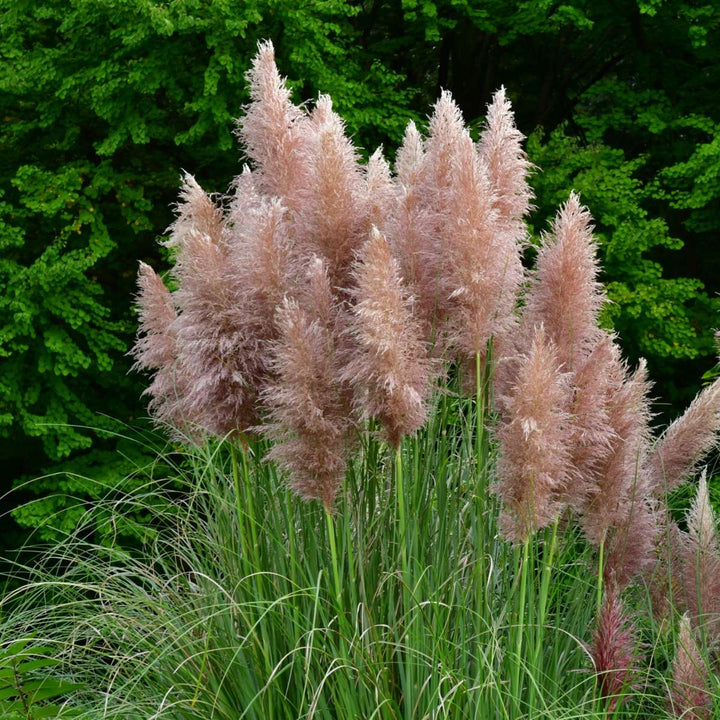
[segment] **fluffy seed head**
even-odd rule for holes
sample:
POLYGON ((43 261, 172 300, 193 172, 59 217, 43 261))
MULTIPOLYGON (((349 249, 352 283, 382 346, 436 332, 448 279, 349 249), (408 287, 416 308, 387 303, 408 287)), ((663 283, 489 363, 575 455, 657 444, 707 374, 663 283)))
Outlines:
POLYGON ((693 472, 699 463, 717 444, 720 427, 720 380, 717 380, 698 394, 682 416, 677 419, 670 425, 657 443, 649 459, 649 469, 652 475, 656 493, 660 496, 682 484, 693 472))
POLYGON ((507 230, 515 235, 520 243, 527 234, 521 219, 528 213, 533 194, 527 182, 528 175, 532 167, 522 147, 523 136, 516 127, 510 101, 506 97, 505 87, 501 87, 495 94, 488 108, 485 128, 480 138, 478 150, 487 167, 496 206, 500 220, 505 226, 507 230))
POLYGON ((571 193, 570 198, 561 208, 553 223, 550 235, 545 237, 538 253, 536 268, 526 300, 524 319, 526 328, 531 328, 540 322, 544 323, 549 335, 557 345, 559 358, 567 371, 576 369, 601 337, 602 333, 598 326, 598 315, 606 299, 597 278, 599 270, 596 255, 596 247, 592 237, 591 215, 580 203, 577 195, 571 193))
POLYGON ((669 709, 673 716, 687 720, 710 720, 712 698, 708 692, 709 680, 707 663, 702 657, 694 636, 689 618, 686 614, 681 617, 677 641, 676 652, 672 667, 669 709))
POLYGON ((521 542, 537 529, 548 525, 558 516, 563 507, 560 497, 569 479, 569 460, 570 456, 567 407, 570 392, 559 366, 553 345, 540 325, 535 332, 530 350, 520 363, 516 383, 509 397, 502 402, 505 409, 498 432, 500 451, 497 470, 498 482, 492 487, 502 500, 503 508, 500 522, 503 533, 510 540, 521 542))
POLYGON ((382 423, 387 440, 393 447, 398 447, 403 436, 414 432, 425 422, 427 415, 426 401, 431 371, 426 348, 420 337, 420 327, 413 317, 411 300, 403 286, 398 264, 392 254, 389 243, 381 232, 374 228, 359 255, 353 274, 355 282, 353 315, 350 328, 354 343, 351 358, 341 377, 355 387, 355 401, 363 417, 375 417, 382 423))
POLYGON ((294 209, 298 200, 298 190, 304 186, 307 172, 303 157, 311 137, 308 120, 304 112, 291 102, 291 93, 276 67, 272 42, 267 41, 259 44, 258 51, 246 76, 249 86, 251 101, 247 108, 244 116, 239 122, 239 135, 248 153, 258 170, 258 182, 263 191, 269 195, 283 198, 287 206, 294 209))
POLYGON ((596 626, 592 642, 589 648, 594 664, 601 696, 606 699, 608 712, 612 712, 624 702, 624 694, 635 687, 640 668, 638 653, 639 644, 634 624, 627 614, 619 592, 614 583, 610 582, 606 586, 605 594, 596 626))
POLYGON ((718 534, 717 518, 710 501, 705 470, 701 475, 696 496, 686 516, 688 531, 680 534, 681 580, 683 587, 682 600, 692 620, 697 626, 704 625, 710 637, 720 638, 720 538, 718 534))
POLYGON ((285 298, 277 313, 278 339, 274 344, 271 365, 275 379, 263 390, 263 399, 269 413, 270 423, 263 429, 275 443, 268 456, 287 472, 290 486, 304 499, 319 499, 328 507, 332 506, 344 478, 351 425, 348 409, 340 387, 332 338, 329 332, 294 300, 285 298))
POLYGON ((494 335, 504 332, 515 322, 514 310, 523 273, 519 244, 503 229, 493 205, 494 200, 485 164, 481 161, 467 131, 456 144, 456 153, 453 159, 453 182, 446 194, 448 218, 441 230, 445 252, 441 266, 441 302, 448 317, 450 342, 464 358, 485 353, 488 340, 494 335))

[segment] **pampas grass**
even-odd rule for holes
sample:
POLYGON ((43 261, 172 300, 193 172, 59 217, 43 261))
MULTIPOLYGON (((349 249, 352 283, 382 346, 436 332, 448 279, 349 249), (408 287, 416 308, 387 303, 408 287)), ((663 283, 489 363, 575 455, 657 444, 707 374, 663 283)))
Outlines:
POLYGON ((166 452, 162 465, 185 492, 168 494, 151 467, 139 469, 148 483, 134 498, 108 498, 76 533, 17 567, 16 588, 0 601, 0 711, 31 717, 22 689, 53 679, 53 710, 34 695, 32 704, 62 717, 215 719, 260 718, 660 718, 667 712, 704 716, 718 696, 711 678, 691 673, 716 664, 718 534, 703 478, 683 530, 670 518, 663 489, 679 485, 716 442, 717 389, 712 385, 658 441, 651 427, 650 384, 643 361, 633 370, 622 358, 614 336, 597 323, 604 301, 589 212, 572 194, 544 239, 532 277, 521 265, 529 168, 505 93, 495 95, 480 142, 474 143, 450 94, 444 92, 434 107, 425 139, 409 124, 393 174, 379 149, 365 166, 326 95, 311 108, 293 105, 268 43, 263 43, 248 76, 251 100, 239 131, 250 161, 224 198, 210 197, 187 175, 168 242, 174 256, 173 291, 145 264, 139 274, 140 335, 134 350, 138 367, 152 372, 150 410, 189 449, 166 452), (120 523, 126 506, 145 508, 156 532, 151 541, 128 550, 93 544, 92 517, 120 523), (19 649, 44 657, 55 650, 52 663, 22 663, 19 649))

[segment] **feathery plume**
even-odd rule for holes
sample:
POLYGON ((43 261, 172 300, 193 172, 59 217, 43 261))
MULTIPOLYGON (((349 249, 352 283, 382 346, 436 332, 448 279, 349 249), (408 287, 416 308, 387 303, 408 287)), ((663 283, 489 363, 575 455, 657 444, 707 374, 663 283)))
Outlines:
POLYGON ((572 375, 573 394, 569 409, 571 417, 571 464, 575 470, 572 481, 566 490, 565 501, 578 512, 582 512, 600 489, 598 475, 609 460, 616 434, 610 422, 610 408, 613 393, 622 381, 623 369, 619 349, 612 334, 606 333, 600 340, 572 375))
POLYGON ((708 692, 709 678, 707 665, 701 655, 693 634, 689 617, 686 613, 681 617, 675 656, 672 666, 672 684, 670 689, 669 710, 676 717, 686 720, 710 720, 712 700, 708 692))
POLYGON ((445 254, 441 260, 441 296, 449 322, 449 342, 466 358, 485 354, 488 340, 494 335, 507 331, 515 321, 514 310, 523 273, 519 244, 502 229, 493 206, 493 197, 486 168, 476 152, 469 134, 465 132, 457 142, 453 165, 453 183, 446 193, 447 219, 441 231, 445 254))
POLYGON ((413 259, 421 264, 419 279, 422 283, 419 297, 422 314, 430 319, 430 326, 439 340, 444 330, 447 300, 441 281, 454 219, 448 207, 448 203, 453 185, 458 145, 468 135, 461 112, 448 91, 443 91, 435 104, 429 121, 428 136, 422 146, 412 129, 405 135, 408 142, 408 159, 400 158, 401 170, 408 164, 413 154, 422 156, 414 175, 416 179, 414 190, 419 207, 423 208, 423 214, 415 213, 415 219, 423 219, 428 225, 427 229, 420 225, 413 259))
POLYGON ((180 193, 180 200, 175 208, 177 216, 175 221, 168 228, 171 233, 169 238, 163 244, 172 248, 178 248, 181 252, 190 237, 206 236, 218 243, 223 242, 225 232, 222 213, 212 200, 199 185, 193 176, 188 173, 184 173, 180 193))
POLYGON ((429 122, 427 139, 424 144, 424 164, 428 171, 424 174, 426 202, 442 211, 448 191, 454 184, 454 166, 459 144, 464 141, 467 132, 462 114, 449 91, 442 91, 441 95, 434 107, 429 122))
POLYGON ((588 539, 598 546, 604 539, 606 548, 605 565, 605 576, 613 575, 619 587, 625 587, 633 577, 652 568, 655 561, 655 546, 659 529, 658 507, 652 495, 646 465, 650 433, 649 383, 645 363, 643 359, 633 375, 626 374, 609 398, 609 423, 614 433, 609 454, 597 473, 597 489, 590 502, 582 511, 581 524, 588 539))
POLYGON ((265 433, 276 442, 267 456, 288 473, 290 486, 304 499, 320 499, 328 508, 332 506, 344 479, 351 424, 347 404, 339 384, 332 336, 319 320, 313 318, 293 299, 286 298, 278 309, 276 319, 280 338, 274 343, 271 365, 275 378, 263 391, 263 399, 269 411, 270 424, 265 427, 265 433))
POLYGON ((383 155, 382 147, 378 147, 369 159, 365 171, 369 209, 368 223, 385 232, 395 209, 397 195, 391 175, 390 168, 383 155))
POLYGON ((698 626, 704 625, 709 636, 715 638, 720 638, 720 538, 717 527, 717 518, 710 502, 705 469, 700 478, 696 495, 686 516, 688 531, 681 534, 680 552, 682 568, 681 574, 684 604, 694 623, 698 626))
POLYGON ((300 193, 301 204, 296 213, 295 231, 299 248, 306 257, 315 253, 326 260, 333 285, 341 287, 345 285, 353 256, 369 230, 369 206, 367 194, 367 182, 359 162, 356 150, 346 135, 343 120, 333 111, 331 98, 322 94, 310 116, 310 121, 315 138, 306 155, 308 173, 305 184, 300 193))
POLYGON ((521 542, 537 529, 549 525, 564 508, 559 498, 569 479, 568 417, 566 411, 569 390, 565 376, 560 370, 554 346, 540 325, 535 331, 530 351, 521 360, 515 385, 509 397, 504 400, 505 415, 501 420, 497 434, 500 450, 497 469, 498 481, 492 489, 501 498, 503 505, 500 523, 504 535, 512 541, 521 542))
POLYGON ((488 108, 485 128, 481 135, 478 145, 478 150, 487 167, 496 207, 500 221, 516 238, 518 242, 523 242, 527 234, 522 219, 529 211, 533 193, 527 182, 528 175, 532 167, 522 147, 522 143, 525 138, 516 127, 510 101, 506 97, 505 87, 501 87, 495 94, 488 108))
POLYGON ((133 368, 154 371, 151 385, 143 392, 151 397, 149 408, 153 416, 157 421, 179 430, 185 424, 178 410, 185 388, 185 383, 182 377, 177 371, 177 337, 175 325, 177 314, 172 296, 161 279, 148 264, 141 262, 138 275, 138 286, 137 305, 140 319, 137 340, 130 353, 137 359, 133 368))
POLYGON ((399 447, 402 437, 415 431, 424 424, 427 416, 426 400, 429 388, 430 368, 425 345, 420 338, 420 329, 412 314, 411 301, 402 283, 398 265, 385 236, 374 227, 361 251, 353 272, 355 287, 352 294, 355 300, 350 330, 355 343, 350 360, 342 374, 342 379, 355 387, 355 402, 364 418, 375 417, 382 423, 388 442, 395 448, 399 447))
POLYGON ((246 350, 248 338, 238 287, 228 277, 230 235, 211 199, 192 180, 183 196, 185 201, 179 211, 179 218, 174 227, 174 236, 182 228, 183 238, 178 248, 174 273, 178 283, 175 299, 180 312, 174 326, 177 337, 179 373, 189 379, 182 400, 182 415, 193 419, 208 432, 222 437, 228 433, 249 428, 255 421, 255 392, 250 380, 251 373, 246 350))
POLYGON ((257 181, 263 192, 269 195, 283 198, 286 206, 295 209, 299 200, 298 191, 306 184, 307 170, 304 158, 311 135, 307 115, 290 101, 291 94, 284 79, 279 74, 275 62, 273 45, 269 40, 258 44, 258 52, 246 77, 249 86, 251 101, 239 123, 239 134, 248 154, 256 164, 258 171, 257 181))
POLYGON ((390 240, 400 264, 402 276, 415 298, 414 311, 422 327, 423 335, 429 342, 432 338, 437 304, 437 262, 433 250, 437 234, 437 213, 432 210, 427 200, 427 189, 426 176, 430 170, 425 160, 424 143, 414 124, 410 122, 407 126, 402 143, 397 153, 395 167, 398 189, 396 211, 390 219, 388 231, 390 240))
POLYGON ((530 288, 527 294, 522 334, 543 321, 549 335, 557 345, 559 359, 567 371, 576 370, 604 333, 598 326, 599 313, 606 299, 601 286, 597 279, 599 271, 589 211, 580 204, 577 194, 571 193, 569 199, 560 209, 552 224, 550 235, 543 238, 530 288))
POLYGON ((717 444, 720 427, 720 380, 716 380, 698 394, 682 416, 675 420, 665 431, 655 446, 649 459, 649 467, 656 493, 660 495, 679 486, 690 476, 701 461, 717 444))
POLYGON ((295 281, 295 266, 286 209, 279 198, 263 199, 258 200, 256 207, 248 208, 242 221, 230 228, 232 240, 226 273, 227 281, 237 289, 238 304, 242 311, 242 322, 244 326, 244 350, 248 382, 261 386, 267 373, 267 343, 277 335, 274 319, 275 311, 295 281))
POLYGON ((638 655, 639 644, 636 629, 632 620, 627 614, 618 589, 615 583, 611 581, 605 586, 605 593, 599 615, 596 621, 596 628, 589 649, 595 668, 600 695, 607 701, 607 710, 611 713, 624 702, 624 694, 637 687, 637 677, 640 671, 640 659, 638 655))
POLYGON ((644 463, 649 433, 648 425, 650 416, 648 396, 649 386, 645 364, 642 360, 634 374, 630 375, 625 364, 607 368, 616 375, 608 377, 614 384, 609 395, 608 420, 613 433, 610 451, 596 474, 597 486, 590 503, 584 508, 581 523, 588 539, 598 546, 612 529, 626 526, 634 502, 645 497, 646 479, 642 471, 644 463))

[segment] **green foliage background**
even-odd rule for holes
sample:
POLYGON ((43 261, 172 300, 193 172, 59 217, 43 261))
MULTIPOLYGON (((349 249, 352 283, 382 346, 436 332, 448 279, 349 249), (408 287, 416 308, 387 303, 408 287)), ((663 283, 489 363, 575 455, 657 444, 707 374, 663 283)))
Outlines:
POLYGON ((620 333, 629 358, 647 357, 666 415, 677 412, 697 390, 697 379, 716 362, 712 328, 717 327, 720 211, 720 10, 715 2, 671 0, 573 0, 567 4, 510 0, 377 1, 161 0, 0 0, 0 454, 3 470, 0 493, 23 477, 54 471, 31 487, 39 500, 15 515, 20 524, 33 527, 71 526, 84 501, 98 497, 146 459, 142 451, 117 444, 122 429, 111 417, 136 424, 146 414, 140 397, 145 379, 127 373, 135 322, 131 308, 137 259, 162 267, 155 240, 170 223, 181 170, 192 172, 209 191, 222 191, 241 168, 240 150, 233 136, 234 122, 247 98, 243 76, 260 39, 273 39, 281 71, 289 76, 298 100, 329 92, 357 142, 370 152, 378 144, 395 147, 409 118, 422 123, 441 86, 451 89, 469 121, 481 117, 494 89, 506 85, 533 162, 540 168, 532 180, 538 197, 530 228, 539 234, 572 187, 579 191, 595 218, 612 305, 606 318, 620 333))

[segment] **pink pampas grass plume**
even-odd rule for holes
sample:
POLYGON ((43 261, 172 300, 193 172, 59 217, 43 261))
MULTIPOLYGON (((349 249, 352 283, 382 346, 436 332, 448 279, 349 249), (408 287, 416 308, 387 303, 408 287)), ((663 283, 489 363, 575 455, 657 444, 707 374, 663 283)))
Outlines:
POLYGON ((383 155, 381 146, 369 158, 365 171, 369 209, 368 224, 377 227, 380 231, 385 232, 395 211, 397 200, 397 194, 392 178, 390 168, 383 155))
POLYGON ((605 588, 605 594, 591 644, 588 648, 595 667, 599 692, 606 702, 608 711, 612 712, 624 702, 625 693, 638 687, 637 678, 641 670, 638 654, 639 644, 636 629, 632 620, 627 614, 618 589, 614 582, 610 581, 605 588))
POLYGON ((185 389, 185 380, 177 369, 177 336, 175 324, 177 319, 177 313, 172 296, 161 279, 149 265, 141 262, 138 275, 139 292, 137 298, 137 304, 140 320, 137 340, 130 353, 137 359, 133 369, 154 370, 152 383, 143 393, 150 395, 149 411, 158 422, 169 425, 171 429, 181 429, 185 424, 179 409, 185 389))
POLYGON ((428 341, 432 340, 436 313, 438 287, 437 282, 437 258, 433 250, 436 241, 438 217, 436 211, 432 210, 427 200, 427 186, 426 177, 429 172, 428 164, 425 160, 424 143, 414 123, 410 122, 406 128, 402 144, 398 150, 395 162, 397 202, 388 232, 395 256, 400 263, 402 277, 415 298, 414 311, 423 328, 423 335, 428 341))
POLYGON ((269 40, 258 44, 258 52, 246 76, 249 86, 251 101, 246 110, 244 117, 238 121, 240 137, 249 156, 253 160, 258 171, 257 181, 263 193, 283 198, 288 207, 296 209, 299 190, 305 186, 307 178, 307 169, 304 156, 311 136, 307 115, 291 102, 291 94, 284 79, 279 75, 275 62, 273 45, 269 40))
POLYGON ((682 416, 677 419, 667 428, 653 450, 649 460, 649 467, 658 496, 681 485, 693 472, 705 456, 717 445, 720 428, 720 380, 716 380, 698 394, 682 416))
POLYGON ((170 226, 170 237, 163 243, 169 247, 179 248, 181 252, 189 239, 204 235, 217 244, 223 244, 225 239, 225 231, 222 213, 212 200, 199 185, 193 176, 188 173, 184 173, 180 193, 180 200, 176 207, 177 218, 170 226))
POLYGON ((710 501, 705 470, 699 480, 697 493, 686 517, 688 531, 680 535, 680 553, 682 568, 681 574, 683 589, 682 600, 695 626, 704 626, 709 636, 720 640, 720 536, 718 532, 717 518, 710 501))
POLYGON ((276 309, 282 302, 289 288, 297 283, 296 268, 286 209, 279 198, 258 200, 256 205, 247 209, 243 218, 230 229, 232 239, 226 272, 227 280, 236 289, 238 306, 242 311, 241 321, 244 326, 244 341, 241 349, 244 354, 248 381, 260 388, 267 376, 268 342, 276 338, 277 331, 274 319, 276 309))
POLYGON ((299 250, 306 257, 315 254, 325 259, 334 286, 343 287, 346 283, 354 253, 360 247, 370 228, 366 177, 359 163, 357 152, 345 134, 344 121, 333 111, 331 98, 321 95, 309 118, 314 138, 305 155, 308 172, 305 184, 300 193, 301 204, 296 213, 294 226, 299 250))
MULTIPOLYGON (((464 121, 459 108, 448 91, 443 91, 435 105, 429 122, 427 139, 421 145, 413 126, 406 134, 405 142, 408 146, 407 158, 400 156, 400 182, 411 155, 421 155, 421 160, 415 160, 419 167, 414 171, 415 181, 413 191, 418 203, 424 210, 422 218, 427 227, 420 226, 418 240, 427 241, 426 247, 416 244, 413 257, 416 262, 422 263, 420 277, 422 284, 419 295, 420 305, 423 315, 430 318, 435 334, 439 337, 443 330, 446 308, 446 294, 441 285, 442 269, 446 260, 448 243, 452 230, 453 217, 448 207, 448 203, 455 180, 455 165, 459 144, 468 136, 464 121)), ((419 220, 419 213, 414 213, 419 220)))
POLYGON ((559 358, 566 370, 575 370, 602 337, 598 324, 599 313, 606 299, 598 278, 599 269, 596 254, 596 246, 592 236, 591 216, 574 192, 560 209, 551 227, 551 234, 543 238, 530 288, 527 294, 523 325, 525 333, 540 322, 544 323, 548 334, 557 345, 559 358))
POLYGON ((608 419, 613 432, 610 451, 595 475, 596 487, 591 500, 581 511, 580 523, 589 541, 598 546, 605 542, 606 552, 605 575, 613 574, 619 586, 624 587, 631 578, 653 566, 655 545, 659 526, 657 508, 651 493, 649 477, 645 467, 650 434, 649 384, 645 364, 643 360, 631 376, 623 364, 618 368, 621 378, 609 396, 608 419))
POLYGON ((500 449, 497 470, 498 480, 492 490, 501 498, 503 505, 500 521, 501 530, 506 537, 515 542, 522 542, 537 529, 549 525, 564 509, 560 498, 570 478, 569 457, 569 419, 566 409, 569 398, 569 389, 566 376, 560 371, 554 346, 540 325, 535 331, 530 349, 520 362, 516 382, 509 397, 503 401, 504 413, 497 432, 500 449))
POLYGON ((523 149, 522 143, 525 138, 516 127, 510 101, 506 97, 505 87, 501 87, 494 95, 487 111, 485 127, 478 144, 478 150, 487 167, 496 207, 501 222, 522 244, 527 234, 522 219, 530 210, 533 193, 526 180, 532 167, 523 149))
POLYGON ((624 371, 620 357, 620 351, 612 334, 604 334, 589 354, 572 375, 573 394, 569 407, 571 418, 571 463, 575 470, 573 480, 566 490, 566 502, 579 513, 588 505, 599 490, 599 475, 611 455, 616 434, 610 422, 610 409, 613 393, 622 380, 624 371))
POLYGON ((630 506, 636 498, 644 497, 644 480, 642 470, 646 455, 649 435, 649 420, 650 416, 646 365, 643 360, 631 376, 623 363, 615 369, 615 385, 608 399, 608 422, 613 431, 612 447, 597 474, 597 487, 591 502, 584 510, 581 522, 586 535, 592 543, 599 545, 611 528, 623 526, 628 517, 630 506))
POLYGON ((350 359, 341 377, 355 388, 355 403, 364 418, 376 418, 380 421, 389 444, 395 448, 399 447, 402 437, 415 431, 423 425, 427 417, 427 399, 430 377, 430 364, 427 358, 427 349, 420 336, 420 329, 412 314, 412 303, 402 282, 398 264, 384 235, 374 227, 359 254, 353 273, 355 287, 352 294, 355 300, 350 323, 350 330, 354 343, 350 359))
POLYGON ((286 298, 278 309, 276 317, 279 336, 273 347, 272 368, 275 379, 263 391, 263 400, 268 409, 270 422, 264 430, 275 443, 268 456, 286 472, 290 487, 304 499, 318 499, 331 509, 344 478, 351 425, 347 404, 338 380, 338 371, 332 336, 319 320, 315 319, 294 300, 286 298))
POLYGON ((459 144, 464 141, 467 131, 462 114, 449 91, 443 91, 434 108, 428 124, 428 137, 424 144, 424 162, 428 170, 424 175, 426 201, 442 211, 447 193, 454 183, 454 166, 459 144))
POLYGON ((255 421, 255 390, 251 382, 251 371, 245 349, 248 340, 239 290, 230 278, 230 235, 222 220, 222 216, 210 199, 194 182, 187 181, 183 194, 184 202, 179 211, 179 217, 173 228, 173 242, 178 248, 174 273, 178 283, 178 289, 174 295, 179 312, 174 328, 177 338, 179 373, 189 379, 182 400, 182 415, 193 419, 208 432, 222 437, 228 433, 249 428, 255 421), (182 231, 182 241, 175 242, 179 227, 182 231))
POLYGON ((707 664, 703 659, 693 634, 689 617, 686 613, 681 617, 675 657, 672 665, 669 710, 676 717, 686 720, 710 720, 712 699, 708 691, 709 685, 709 676, 707 664))
POLYGON ((506 332, 515 322, 515 307, 523 273, 519 243, 503 229, 493 205, 493 196, 485 165, 478 156, 469 135, 466 131, 457 141, 452 166, 452 186, 446 190, 445 204, 447 216, 441 230, 444 254, 439 267, 441 298, 448 320, 449 343, 466 359, 478 355, 484 356, 488 342, 492 336, 506 332))

